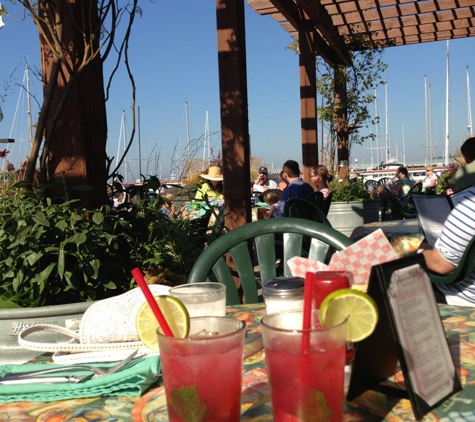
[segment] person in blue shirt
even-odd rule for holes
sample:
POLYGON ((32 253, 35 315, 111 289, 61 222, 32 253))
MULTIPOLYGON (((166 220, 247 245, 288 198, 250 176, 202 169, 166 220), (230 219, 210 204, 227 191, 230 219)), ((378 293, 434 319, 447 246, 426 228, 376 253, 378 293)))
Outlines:
POLYGON ((287 183, 287 186, 283 192, 282 198, 278 203, 277 208, 271 217, 282 217, 284 214, 284 207, 287 200, 291 198, 302 198, 304 199, 314 192, 314 190, 311 185, 303 180, 300 176, 300 171, 299 164, 293 160, 288 160, 284 163, 281 175, 282 179, 287 183))

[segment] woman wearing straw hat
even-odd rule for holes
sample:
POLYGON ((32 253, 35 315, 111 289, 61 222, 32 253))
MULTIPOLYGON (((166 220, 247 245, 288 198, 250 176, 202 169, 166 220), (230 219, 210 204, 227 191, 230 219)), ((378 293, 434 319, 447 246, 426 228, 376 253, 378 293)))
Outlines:
POLYGON ((205 196, 210 200, 220 200, 224 199, 223 192, 223 175, 219 166, 213 166, 208 169, 207 174, 202 174, 201 177, 207 180, 198 189, 195 196, 195 200, 204 200, 205 196))

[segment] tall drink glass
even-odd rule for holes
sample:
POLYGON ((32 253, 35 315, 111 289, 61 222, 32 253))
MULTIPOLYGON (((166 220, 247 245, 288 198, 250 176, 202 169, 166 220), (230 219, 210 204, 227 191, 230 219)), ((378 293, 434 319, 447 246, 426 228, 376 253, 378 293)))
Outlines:
MULTIPOLYGON (((315 302, 315 308, 319 309, 325 297, 334 291, 350 287, 350 277, 352 280, 352 273, 345 271, 319 271, 314 274, 313 289, 313 298, 315 302)), ((354 357, 354 349, 353 344, 349 342, 347 345, 346 362, 349 365, 352 361, 354 357)), ((318 313, 314 313, 315 316, 318 316, 318 313)), ((348 367, 346 371, 350 370, 348 367)))
POLYGON ((240 421, 241 405, 242 373, 245 322, 236 319, 224 317, 199 317, 190 319, 191 326, 190 337, 184 339, 165 336, 158 334, 160 352, 169 419, 170 422, 207 421, 218 422, 236 422, 240 421))
POLYGON ((313 297, 315 301, 315 308, 319 309, 321 304, 325 297, 334 291, 337 290, 350 287, 349 279, 350 275, 347 271, 319 271, 314 274, 313 291, 313 297))
POLYGON ((318 421, 338 422, 342 421, 344 390, 344 372, 346 345, 346 322, 330 328, 313 327, 309 330, 302 330, 302 311, 287 311, 266 315, 261 321, 261 326, 271 393, 274 422, 305 422, 313 420, 318 421))
POLYGON ((213 282, 204 282, 200 283, 191 283, 177 286, 169 290, 169 294, 181 300, 188 310, 190 317, 209 316, 225 316, 226 312, 226 287, 224 284, 213 282))

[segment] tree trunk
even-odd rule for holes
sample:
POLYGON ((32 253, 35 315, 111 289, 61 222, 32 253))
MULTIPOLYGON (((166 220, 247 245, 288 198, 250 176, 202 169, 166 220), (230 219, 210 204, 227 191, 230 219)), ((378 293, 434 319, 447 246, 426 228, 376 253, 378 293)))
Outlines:
POLYGON ((42 164, 46 166, 48 181, 51 186, 48 195, 80 199, 81 206, 95 208, 107 202, 106 183, 107 179, 106 164, 106 151, 107 129, 102 60, 98 53, 100 34, 100 25, 97 9, 97 2, 93 0, 71 0, 57 3, 54 11, 47 0, 41 0, 40 11, 47 15, 61 43, 64 60, 60 62, 60 71, 56 80, 50 80, 56 56, 50 47, 52 38, 47 30, 42 32, 40 39, 42 67, 45 94, 48 84, 56 84, 51 105, 46 117, 45 144, 43 150, 42 164), (84 184, 95 189, 90 190, 70 190, 84 184), (61 183, 64 179, 66 186, 61 183))
POLYGON ((349 139, 347 113, 347 110, 346 71, 345 67, 338 66, 334 68, 335 94, 335 103, 337 106, 337 125, 336 129, 337 133, 337 141, 338 145, 337 149, 338 169, 338 179, 348 179, 349 175, 349 139))

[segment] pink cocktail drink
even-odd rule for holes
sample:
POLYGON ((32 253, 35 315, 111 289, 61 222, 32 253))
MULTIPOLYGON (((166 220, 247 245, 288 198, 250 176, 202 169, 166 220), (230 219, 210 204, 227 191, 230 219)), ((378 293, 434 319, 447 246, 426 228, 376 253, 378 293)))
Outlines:
POLYGON ((245 322, 234 319, 223 317, 200 317, 191 319, 191 338, 181 339, 159 335, 159 345, 169 418, 169 422, 185 422, 189 421, 212 422, 236 422, 240 421, 241 405, 242 371, 245 322), (193 335, 200 332, 198 336, 193 335))
MULTIPOLYGON (((315 304, 315 308, 319 309, 323 301, 328 295, 334 291, 350 287, 350 279, 352 279, 352 273, 345 271, 319 271, 314 274, 313 289, 313 297, 315 304)), ((346 359, 347 365, 354 359, 354 348, 351 342, 347 344, 346 359)))
POLYGON ((290 311, 267 315, 262 321, 262 331, 271 393, 274 422, 294 422, 321 421, 334 422, 341 421, 343 412, 344 382, 344 372, 346 345, 346 322, 337 326, 325 329, 320 327, 302 331, 302 316, 301 311, 290 311))

